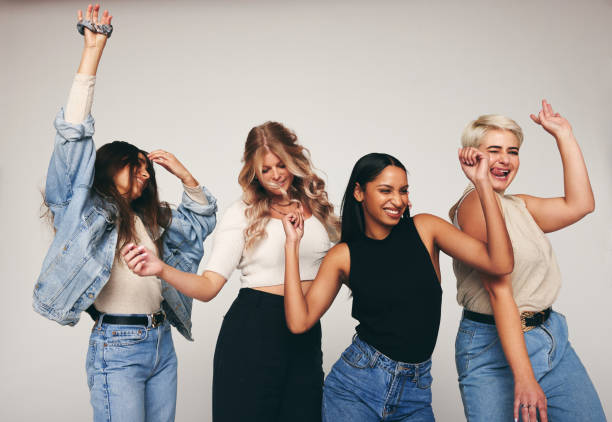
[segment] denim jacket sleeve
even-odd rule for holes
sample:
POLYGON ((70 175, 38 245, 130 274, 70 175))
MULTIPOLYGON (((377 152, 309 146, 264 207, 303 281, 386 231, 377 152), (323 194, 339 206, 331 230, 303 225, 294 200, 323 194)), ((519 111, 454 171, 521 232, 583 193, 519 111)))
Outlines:
POLYGON ((61 224, 64 213, 76 190, 83 189, 89 191, 93 183, 94 167, 96 152, 92 136, 94 132, 94 118, 90 115, 80 124, 71 124, 64 120, 64 112, 63 107, 56 117, 54 124, 57 131, 53 153, 48 168, 45 191, 45 199, 54 217, 54 224, 57 230, 61 224))
MULTIPOLYGON (((216 200, 205 187, 201 187, 207 199, 208 204, 204 205, 197 203, 184 192, 182 202, 177 209, 173 211, 172 222, 164 234, 163 247, 163 258, 166 263, 182 271, 195 273, 204 254, 203 244, 204 240, 214 229, 216 222, 216 200)), ((169 320, 186 339, 193 340, 191 333, 191 321, 192 299, 181 293, 162 279, 162 294, 164 298, 162 306, 169 320)))
POLYGON ((164 255, 168 254, 175 255, 180 254, 185 259, 189 260, 189 267, 194 267, 193 271, 196 271, 204 253, 203 244, 205 239, 213 230, 216 224, 216 214, 217 208, 216 199, 205 187, 201 187, 209 204, 203 205, 191 199, 187 193, 183 192, 182 201, 178 208, 172 210, 172 220, 170 225, 164 234, 164 255))

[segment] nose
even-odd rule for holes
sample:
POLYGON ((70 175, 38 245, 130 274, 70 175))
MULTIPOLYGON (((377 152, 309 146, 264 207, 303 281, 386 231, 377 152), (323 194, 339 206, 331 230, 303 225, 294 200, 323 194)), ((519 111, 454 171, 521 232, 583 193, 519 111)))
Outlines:
POLYGON ((274 180, 278 180, 280 178, 280 174, 277 168, 275 166, 272 170, 273 174, 272 172, 273 178, 274 180))
POLYGON ((499 162, 503 164, 508 164, 509 162, 509 155, 505 153, 501 153, 499 156, 499 162))
POLYGON ((145 180, 149 179, 150 176, 146 168, 143 168, 140 173, 141 178, 145 179, 145 180))
POLYGON ((394 206, 398 208, 402 207, 403 203, 402 202, 402 196, 400 192, 398 191, 393 194, 391 201, 393 205, 394 206))

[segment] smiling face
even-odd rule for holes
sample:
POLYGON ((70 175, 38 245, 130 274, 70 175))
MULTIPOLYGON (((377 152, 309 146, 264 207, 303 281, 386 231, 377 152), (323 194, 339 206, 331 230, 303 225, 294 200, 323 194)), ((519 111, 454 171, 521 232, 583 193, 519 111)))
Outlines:
POLYGON ((381 238, 386 237, 394 226, 399 222, 407 207, 411 206, 408 193, 408 185, 406 171, 399 167, 391 165, 387 165, 379 175, 363 187, 356 185, 354 192, 355 199, 362 204, 363 211, 365 222, 365 229, 367 237, 376 238, 381 238))
POLYGON ((282 197, 284 192, 288 191, 293 181, 294 177, 292 173, 287 168, 285 164, 277 155, 270 151, 267 151, 263 158, 260 180, 261 184, 268 194, 273 197, 282 197))
POLYGON ((118 192, 123 196, 127 196, 130 201, 138 198, 141 196, 150 176, 147 170, 147 161, 145 155, 139 152, 139 163, 138 167, 134 169, 134 173, 132 176, 132 171, 130 165, 126 165, 118 171, 113 177, 114 184, 118 192), (131 191, 130 190, 130 181, 132 181, 131 191))
POLYGON ((478 149, 489 154, 490 160, 489 173, 491 182, 494 190, 499 193, 503 193, 514 179, 519 167, 519 140, 511 131, 495 129, 496 130, 489 130, 481 139, 478 149))

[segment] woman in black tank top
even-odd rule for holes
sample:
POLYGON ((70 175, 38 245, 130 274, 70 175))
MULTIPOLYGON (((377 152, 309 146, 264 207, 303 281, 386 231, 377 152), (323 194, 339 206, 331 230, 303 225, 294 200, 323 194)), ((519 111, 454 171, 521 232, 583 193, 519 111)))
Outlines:
POLYGON ((439 249, 489 274, 509 274, 513 267, 512 247, 488 177, 488 155, 471 148, 460 150, 459 157, 463 171, 474 184, 479 194, 487 224, 488 245, 467 235, 444 220, 429 214, 410 215, 406 169, 398 160, 387 154, 372 153, 361 158, 354 167, 343 199, 341 242, 328 252, 308 293, 304 296, 300 287, 299 266, 299 243, 304 231, 303 218, 299 212, 288 214, 283 220, 286 235, 285 256, 285 310, 288 327, 294 333, 305 332, 317 322, 332 303, 342 284, 346 283, 353 293, 352 314, 359 322, 353 342, 343 353, 325 380, 322 415, 324 421, 432 421, 430 359, 436 341, 440 319, 441 295, 439 261, 439 249))

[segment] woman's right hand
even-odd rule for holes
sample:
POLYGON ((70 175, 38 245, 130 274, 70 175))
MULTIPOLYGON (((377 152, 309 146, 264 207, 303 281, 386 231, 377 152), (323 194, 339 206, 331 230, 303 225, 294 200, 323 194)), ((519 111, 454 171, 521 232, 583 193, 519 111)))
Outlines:
POLYGON ((473 147, 467 147, 465 148, 459 148, 458 155, 462 170, 470 181, 476 185, 479 182, 485 182, 489 181, 489 155, 473 147))
POLYGON ((289 213, 283 217, 282 221, 284 230, 286 235, 286 244, 295 243, 299 243, 304 233, 304 221, 303 214, 299 210, 294 212, 289 213))
MULTIPOLYGON (((104 11, 101 18, 99 18, 99 13, 100 7, 98 3, 93 7, 90 3, 86 10, 85 19, 90 21, 96 25, 110 25, 111 23, 112 17, 107 10, 104 11)), ((84 27, 84 47, 94 49, 103 50, 108 38, 106 35, 95 33, 84 27)), ((78 20, 79 22, 83 21, 83 14, 82 10, 78 10, 78 20)))
POLYGON ((518 420, 520 414, 523 422, 534 422, 538 421, 536 414, 539 413, 539 422, 547 422, 547 399, 542 389, 534 377, 525 382, 515 381, 514 419, 518 420))
POLYGON ((164 263, 153 253, 144 246, 138 246, 132 243, 129 243, 121 250, 121 254, 130 270, 140 276, 156 276, 160 274, 163 268, 164 263))

